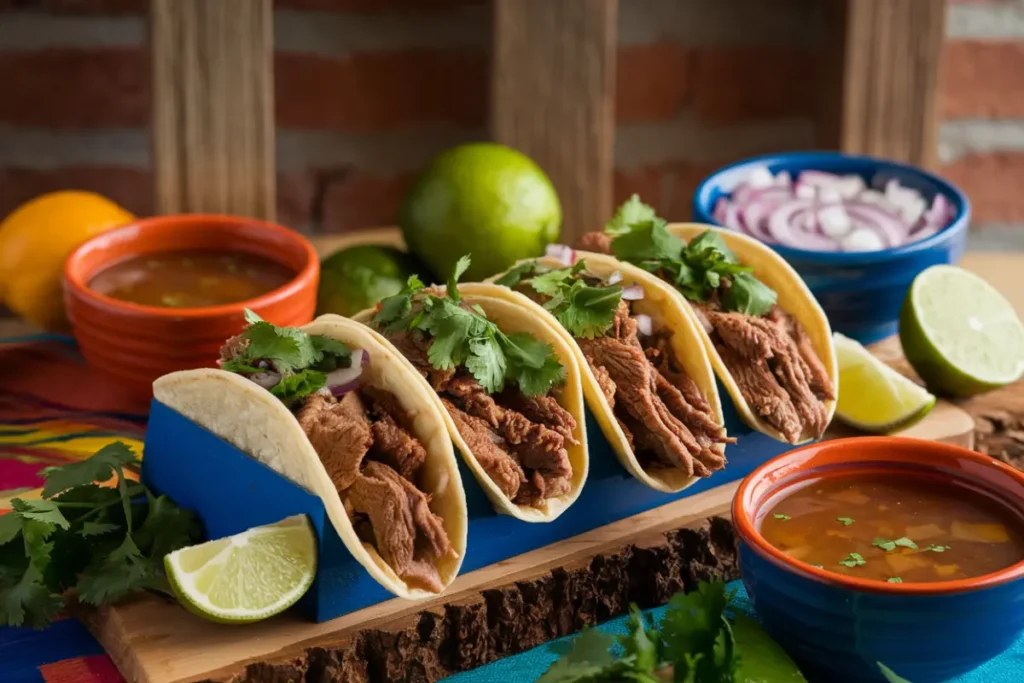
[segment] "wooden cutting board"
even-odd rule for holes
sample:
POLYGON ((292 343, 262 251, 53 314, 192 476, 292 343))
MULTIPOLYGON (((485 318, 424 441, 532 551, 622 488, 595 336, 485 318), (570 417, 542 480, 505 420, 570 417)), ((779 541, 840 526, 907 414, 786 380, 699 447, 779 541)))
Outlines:
MULTIPOLYGON (((340 648, 366 630, 400 631, 424 613, 441 615, 479 601, 483 592, 536 580, 561 569, 586 565, 592 558, 624 547, 665 545, 664 532, 716 516, 727 515, 738 481, 695 495, 570 539, 458 577, 443 597, 421 603, 396 599, 317 625, 290 613, 250 626, 227 626, 212 624, 190 614, 175 604, 147 596, 113 607, 81 614, 127 680, 142 683, 181 683, 206 680, 243 680, 247 665, 259 662, 308 662, 310 647, 340 648)), ((926 419, 901 434, 973 447, 974 421, 966 412, 941 400, 926 419)), ((402 244, 398 230, 386 229, 316 240, 319 251, 325 254, 356 243, 402 244)), ((848 436, 856 433, 835 425, 824 438, 848 436)), ((899 361, 886 346, 884 359, 899 361)))

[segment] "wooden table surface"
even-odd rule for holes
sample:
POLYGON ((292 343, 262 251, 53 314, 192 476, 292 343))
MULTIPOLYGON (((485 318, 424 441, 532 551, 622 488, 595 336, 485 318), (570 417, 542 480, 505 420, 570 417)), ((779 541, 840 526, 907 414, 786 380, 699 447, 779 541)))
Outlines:
MULTIPOLYGON (((957 403, 976 419, 976 448, 1012 464, 1024 471, 1024 381, 1010 387, 957 403)), ((1024 269, 1024 253, 1001 253, 975 252, 966 254, 960 265, 984 278, 1003 293, 1014 306, 1019 314, 1024 316, 1024 287, 1020 287, 1021 273, 1024 269)), ((330 253, 341 246, 368 240, 380 241, 381 234, 387 241, 395 238, 396 232, 363 232, 356 236, 344 235, 312 238, 320 253, 330 253)), ((36 332, 32 327, 14 319, 0 317, 0 338, 36 332)), ((907 375, 914 374, 906 365, 897 361, 893 364, 907 375)), ((898 347, 889 342, 888 347, 898 353, 898 347)))

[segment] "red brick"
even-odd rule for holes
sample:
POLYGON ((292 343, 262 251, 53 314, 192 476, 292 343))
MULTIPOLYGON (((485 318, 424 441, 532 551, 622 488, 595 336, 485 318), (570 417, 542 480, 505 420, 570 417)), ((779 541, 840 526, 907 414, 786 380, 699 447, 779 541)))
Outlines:
POLYGON ((1024 185, 1024 151, 967 155, 942 168, 942 174, 966 193, 972 204, 972 223, 1024 221, 1024 195, 1020 190, 1024 185))
POLYGON ((992 41, 966 40, 946 43, 944 50, 942 97, 942 114, 944 118, 995 118, 1024 116, 1024 90, 1021 86, 1024 69, 1024 43, 1013 41, 992 41))
POLYGON ((411 49, 396 52, 362 53, 339 59, 292 53, 277 54, 275 62, 275 77, 278 125, 299 128, 321 128, 357 131, 371 131, 440 123, 483 125, 486 115, 488 68, 487 55, 478 52, 411 49))
POLYGON ((676 118, 691 94, 692 72, 694 53, 685 47, 671 43, 662 42, 649 45, 625 46, 618 49, 617 59, 616 120, 621 123, 668 120, 676 118))
POLYGON ((398 207, 414 174, 382 176, 357 171, 329 182, 321 196, 319 209, 322 223, 314 226, 315 218, 316 187, 329 172, 310 170, 305 172, 284 174, 278 176, 278 221, 284 225, 300 229, 308 228, 321 233, 334 233, 394 225, 397 220, 398 207))
POLYGON ((681 222, 690 220, 692 216, 691 207, 694 191, 701 181, 718 167, 709 165, 680 163, 666 163, 628 170, 616 169, 614 175, 614 199, 616 206, 636 192, 644 202, 653 206, 659 215, 671 221, 681 222))
POLYGON ((5 216, 24 202, 46 192, 69 189, 93 191, 109 198, 139 216, 151 215, 153 211, 153 179, 149 170, 118 167, 89 167, 77 166, 48 170, 20 168, 0 168, 0 217, 5 216))
POLYGON ((695 60, 693 89, 696 112, 701 119, 716 124, 761 119, 814 116, 817 106, 818 58, 813 50, 783 47, 728 47, 703 49, 696 53, 695 60))
POLYGON ((107 126, 140 126, 148 124, 150 106, 148 57, 143 50, 129 48, 82 49, 63 48, 29 52, 0 53, 0 72, 3 76, 3 95, 0 99, 0 124, 63 128, 107 126))
POLYGON ((305 10, 376 13, 403 10, 422 12, 445 10, 467 6, 482 5, 486 4, 486 0, 274 0, 275 9, 296 9, 305 10))

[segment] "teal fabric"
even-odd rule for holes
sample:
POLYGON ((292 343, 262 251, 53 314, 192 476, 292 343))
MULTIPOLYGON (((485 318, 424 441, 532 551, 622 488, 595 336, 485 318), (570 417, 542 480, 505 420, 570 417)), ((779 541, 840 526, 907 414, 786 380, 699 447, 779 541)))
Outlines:
MULTIPOLYGON (((504 683, 536 681, 558 657, 549 651, 550 643, 469 672, 465 672, 445 679, 443 683, 504 683)), ((948 683, 1021 683, 1024 679, 1024 639, 1021 639, 1012 649, 968 674, 953 680, 948 683)), ((737 581, 729 586, 737 591, 733 606, 738 610, 752 614, 752 608, 741 583, 737 581)), ((611 634, 626 634, 625 617, 600 625, 599 630, 611 634)), ((661 607, 648 611, 659 621, 665 610, 661 607)))

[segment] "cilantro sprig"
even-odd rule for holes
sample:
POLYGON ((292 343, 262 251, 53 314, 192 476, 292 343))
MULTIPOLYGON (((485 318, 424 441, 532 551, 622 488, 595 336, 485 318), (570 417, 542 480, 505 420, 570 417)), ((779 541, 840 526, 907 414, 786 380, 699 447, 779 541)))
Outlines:
POLYGON ((105 446, 87 460, 41 471, 45 483, 40 500, 13 499, 11 511, 0 516, 0 625, 45 627, 63 608, 62 594, 74 588, 80 601, 97 606, 113 602, 141 589, 169 592, 163 570, 163 556, 201 539, 201 527, 193 512, 180 508, 165 495, 155 496, 147 487, 126 475, 140 463, 125 443, 117 442, 105 446), (100 486, 93 482, 107 480, 116 476, 115 486, 100 486))
POLYGON ((554 385, 563 381, 565 371, 550 345, 524 332, 506 334, 487 318, 481 306, 468 306, 462 299, 457 283, 471 263, 467 254, 458 261, 443 296, 424 291, 424 284, 415 276, 410 277, 402 291, 383 300, 372 321, 387 334, 404 331, 418 331, 433 339, 428 351, 428 359, 432 367, 443 370, 465 367, 488 393, 497 393, 509 382, 515 383, 522 392, 530 397, 547 394, 554 385))
POLYGON ((603 335, 611 326, 622 296, 623 289, 620 285, 588 284, 586 277, 586 260, 581 260, 570 267, 559 269, 548 268, 535 261, 529 261, 515 267, 497 280, 496 284, 512 287, 522 284, 530 287, 538 294, 548 298, 542 305, 575 337, 589 339, 603 335))
POLYGON ((351 361, 351 350, 343 343, 331 338, 320 335, 310 335, 298 328, 277 326, 265 321, 252 311, 245 309, 244 316, 248 325, 239 336, 242 341, 238 343, 232 357, 221 362, 220 366, 223 370, 249 375, 265 372, 270 369, 278 373, 281 379, 269 390, 287 404, 316 392, 326 384, 326 373, 336 369, 348 367, 351 361))
POLYGON ((634 194, 605 226, 605 232, 613 237, 610 248, 618 259, 633 263, 671 284, 687 298, 696 301, 706 301, 717 292, 722 309, 757 316, 765 314, 776 303, 777 293, 753 276, 752 268, 741 265, 716 231, 708 230, 687 243, 668 231, 666 221, 658 217, 652 208, 642 203, 634 194))
POLYGON ((627 622, 628 636, 613 637, 589 628, 567 645, 553 646, 562 656, 536 683, 593 683, 625 681, 652 683, 669 680, 687 683, 736 683, 739 658, 733 633, 725 611, 732 597, 727 591, 724 582, 717 581, 712 583, 702 582, 695 591, 687 594, 679 593, 672 598, 660 624, 656 625, 649 616, 645 618, 634 604, 627 622), (621 656, 616 657, 611 650, 616 644, 621 650, 621 656))

